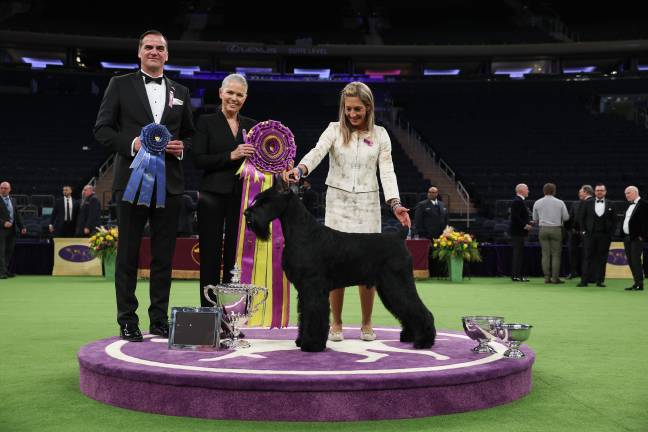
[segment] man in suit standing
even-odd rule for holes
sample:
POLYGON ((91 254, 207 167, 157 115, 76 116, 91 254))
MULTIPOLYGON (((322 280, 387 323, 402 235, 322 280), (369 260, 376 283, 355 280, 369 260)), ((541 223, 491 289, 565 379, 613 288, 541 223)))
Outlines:
POLYGON ((644 246, 644 242, 648 237, 648 204, 640 198, 638 188, 634 186, 628 186, 625 190, 625 195, 627 200, 630 204, 626 211, 622 229, 624 237, 624 247, 627 260, 632 273, 634 282, 632 286, 624 289, 627 291, 639 291, 644 290, 643 281, 644 280, 641 259, 644 246))
POLYGON ((72 186, 66 185, 62 188, 63 197, 57 199, 50 217, 49 230, 56 237, 74 237, 79 210, 79 202, 72 197, 72 186))
POLYGON ((531 221, 531 216, 529 211, 525 204, 525 199, 528 197, 529 191, 527 184, 518 184, 515 189, 516 194, 511 205, 510 214, 510 231, 512 251, 512 265, 511 278, 513 282, 527 282, 530 280, 524 276, 524 254, 525 240, 529 232, 532 228, 531 221))
POLYGON ((584 201, 579 212, 579 225, 582 231, 583 239, 583 251, 587 266, 583 271, 581 281, 577 286, 585 288, 590 280, 595 280, 598 287, 604 287, 605 273, 611 240, 615 227, 615 213, 611 204, 606 198, 606 187, 602 184, 597 184, 594 190, 596 198, 584 201))
POLYGON ((105 92, 94 129, 95 138, 103 145, 115 152, 113 191, 117 205, 119 237, 115 279, 117 302, 117 318, 122 338, 129 341, 142 341, 137 312, 138 302, 135 294, 140 245, 145 223, 149 220, 151 236, 150 306, 148 310, 150 321, 149 329, 152 334, 168 337, 168 305, 171 282, 172 260, 175 248, 179 209, 184 191, 184 176, 181 161, 194 129, 188 89, 164 76, 163 70, 168 58, 168 41, 159 31, 149 30, 140 37, 138 48, 138 57, 141 62, 141 71, 112 78, 105 92), (165 163, 166 187, 165 206, 156 207, 156 183, 149 206, 137 205, 138 195, 132 203, 122 199, 131 174, 130 165, 142 145, 139 137, 143 127, 153 122, 165 125, 173 137, 166 146, 165 163))
POLYGON ((83 187, 82 196, 82 201, 79 210, 79 215, 76 228, 76 237, 88 237, 95 232, 100 224, 101 206, 100 202, 95 195, 95 191, 93 185, 87 185, 83 187))
MULTIPOLYGON (((421 237, 426 238, 432 241, 437 238, 442 234, 448 223, 448 212, 443 202, 438 199, 439 192, 437 187, 431 186, 427 192, 427 199, 418 203, 415 210, 414 226, 417 234, 421 237)), ((429 266, 430 270, 430 276, 441 276, 445 271, 440 268, 440 263, 432 258, 432 250, 430 250, 429 266)))
POLYGON ((584 264, 583 243, 582 230, 580 226, 579 210, 584 201, 593 195, 593 188, 589 185, 583 185, 578 191, 578 201, 573 203, 569 210, 569 220, 564 224, 568 234, 567 244, 569 256, 570 272, 566 279, 572 279, 583 276, 584 270, 584 264))
POLYGON ((0 185, 0 279, 6 279, 16 276, 8 270, 15 245, 16 233, 20 232, 23 236, 26 232, 20 213, 17 210, 15 202, 10 196, 11 186, 9 182, 2 182, 0 185))

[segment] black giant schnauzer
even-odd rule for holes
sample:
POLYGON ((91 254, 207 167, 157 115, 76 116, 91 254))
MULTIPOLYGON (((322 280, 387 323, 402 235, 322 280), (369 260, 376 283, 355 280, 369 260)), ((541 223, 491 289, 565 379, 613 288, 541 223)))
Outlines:
POLYGON ((317 352, 325 350, 329 327, 329 292, 336 288, 357 285, 376 286, 378 295, 387 309, 398 319, 402 326, 400 337, 401 342, 412 342, 415 348, 429 348, 434 344, 436 333, 433 316, 423 303, 417 293, 413 277, 412 258, 405 244, 406 228, 400 234, 365 234, 345 233, 320 225, 303 205, 297 195, 290 191, 281 179, 277 178, 274 187, 257 195, 252 205, 244 212, 247 226, 261 239, 268 239, 270 222, 276 218, 280 219, 285 240, 282 263, 288 279, 295 285, 298 295, 299 332, 296 342, 302 351, 317 352))

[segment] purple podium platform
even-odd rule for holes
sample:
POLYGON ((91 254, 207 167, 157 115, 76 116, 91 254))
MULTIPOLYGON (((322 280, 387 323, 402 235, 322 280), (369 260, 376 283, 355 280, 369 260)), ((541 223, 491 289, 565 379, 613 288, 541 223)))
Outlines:
POLYGON ((244 330, 252 348, 209 352, 167 350, 167 339, 148 336, 140 343, 127 342, 115 337, 96 341, 82 347, 78 354, 81 391, 91 398, 112 405, 139 411, 170 415, 217 419, 296 421, 346 421, 415 418, 483 409, 511 402, 528 394, 532 386, 531 368, 536 355, 526 346, 521 347, 526 357, 519 360, 504 358, 505 345, 492 343, 496 354, 475 354, 470 349, 477 344, 462 334, 440 330, 434 348, 420 351, 398 341, 400 328, 375 329, 378 338, 372 342, 359 341, 359 328, 344 328, 345 340, 341 342, 328 342, 326 351, 321 353, 303 353, 294 345, 296 328, 266 330, 252 328, 244 330))

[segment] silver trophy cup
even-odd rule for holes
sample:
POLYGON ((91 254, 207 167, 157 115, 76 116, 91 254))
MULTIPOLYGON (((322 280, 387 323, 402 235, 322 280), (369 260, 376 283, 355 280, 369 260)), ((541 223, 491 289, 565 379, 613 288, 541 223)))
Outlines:
POLYGON ((479 343, 476 347, 472 348, 472 351, 478 353, 493 353, 496 351, 487 343, 498 336, 499 330, 504 321, 504 317, 492 316, 464 316, 462 319, 463 328, 467 336, 474 340, 478 341, 479 343))
POLYGON ((233 276, 231 283, 221 284, 215 286, 209 285, 204 287, 203 292, 206 299, 211 303, 222 310, 223 316, 223 322, 225 326, 225 337, 221 341, 221 346, 229 349, 246 348, 250 347, 250 343, 244 339, 240 339, 240 328, 246 324, 251 316, 261 308, 263 317, 265 314, 265 303, 268 295, 268 291, 265 287, 260 287, 250 284, 244 284, 240 283, 240 272, 236 267, 231 272, 233 276), (212 300, 210 292, 217 301, 212 300))
POLYGON ((532 325, 515 323, 505 323, 501 325, 501 333, 500 338, 509 345, 509 349, 503 353, 504 357, 517 359, 524 358, 525 355, 519 348, 522 342, 526 341, 530 336, 532 325))

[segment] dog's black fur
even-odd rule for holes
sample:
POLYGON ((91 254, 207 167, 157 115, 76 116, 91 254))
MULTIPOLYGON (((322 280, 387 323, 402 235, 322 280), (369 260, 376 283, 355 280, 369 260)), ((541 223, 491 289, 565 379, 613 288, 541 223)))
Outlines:
POLYGON ((305 208, 298 197, 288 189, 278 177, 273 188, 259 194, 252 205, 244 212, 247 226, 261 239, 268 239, 270 222, 276 218, 280 219, 285 240, 282 263, 288 279, 295 285, 298 295, 299 332, 296 342, 302 351, 317 352, 325 350, 329 326, 329 292, 336 288, 357 285, 376 286, 378 295, 387 309, 399 320, 402 326, 400 337, 401 342, 413 342, 414 348, 429 348, 434 344, 436 333, 433 315, 424 305, 417 293, 413 277, 412 258, 405 244, 406 228, 397 234, 363 234, 345 233, 320 225, 305 208))

